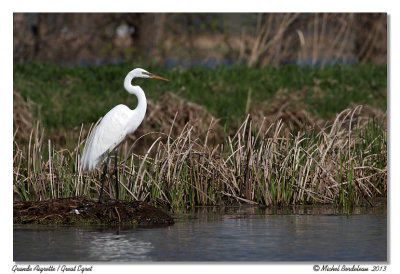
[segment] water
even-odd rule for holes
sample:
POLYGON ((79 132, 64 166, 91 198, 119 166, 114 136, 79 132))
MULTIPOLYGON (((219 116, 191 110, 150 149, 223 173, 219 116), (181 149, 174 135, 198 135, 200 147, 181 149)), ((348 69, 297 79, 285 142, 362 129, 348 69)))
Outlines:
POLYGON ((160 228, 119 228, 107 229, 91 228, 14 225, 14 261, 107 261, 138 262, 149 261, 171 261, 175 262, 190 261, 217 261, 221 262, 244 261, 257 262, 286 261, 387 261, 387 218, 385 209, 376 209, 367 211, 357 210, 350 216, 332 214, 332 207, 305 208, 275 211, 250 207, 246 208, 206 209, 174 216, 177 223, 173 226, 160 228))

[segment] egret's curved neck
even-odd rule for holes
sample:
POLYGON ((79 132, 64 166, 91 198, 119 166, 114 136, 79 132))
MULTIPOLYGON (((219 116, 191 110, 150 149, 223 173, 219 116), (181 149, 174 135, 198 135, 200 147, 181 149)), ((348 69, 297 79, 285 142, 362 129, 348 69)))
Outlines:
POLYGON ((128 74, 125 78, 124 83, 124 87, 128 93, 132 94, 136 96, 138 100, 138 104, 136 108, 133 110, 134 114, 132 118, 133 119, 132 124, 132 126, 137 127, 143 121, 146 111, 147 106, 147 102, 146 97, 144 92, 139 86, 135 86, 131 84, 132 80, 136 77, 133 73, 128 73, 128 74))

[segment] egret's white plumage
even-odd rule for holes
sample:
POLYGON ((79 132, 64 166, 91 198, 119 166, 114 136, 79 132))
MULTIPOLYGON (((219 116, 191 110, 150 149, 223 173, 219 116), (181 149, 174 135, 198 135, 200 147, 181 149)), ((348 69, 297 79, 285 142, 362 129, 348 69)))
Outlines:
POLYGON ((127 134, 134 132, 140 125, 144 118, 147 106, 147 101, 143 90, 138 86, 133 86, 131 83, 133 79, 138 77, 143 78, 151 78, 165 80, 165 79, 154 75, 141 68, 136 68, 128 73, 124 81, 124 87, 128 93, 135 95, 138 99, 138 106, 133 110, 126 106, 121 104, 116 106, 105 115, 98 125, 92 132, 86 143, 81 159, 81 167, 85 170, 92 170, 96 168, 109 153, 113 150, 123 141, 127 134))

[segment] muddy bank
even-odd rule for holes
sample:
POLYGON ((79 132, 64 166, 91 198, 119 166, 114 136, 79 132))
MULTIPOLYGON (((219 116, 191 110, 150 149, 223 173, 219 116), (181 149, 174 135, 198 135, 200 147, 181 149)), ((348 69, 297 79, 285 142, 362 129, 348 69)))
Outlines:
POLYGON ((165 225, 170 225, 174 224, 172 217, 167 213, 162 210, 141 201, 125 202, 118 202, 112 201, 102 204, 84 197, 76 197, 72 198, 65 198, 53 199, 42 201, 28 201, 22 202, 18 201, 13 203, 13 220, 14 224, 25 224, 29 223, 42 224, 68 224, 83 225, 102 224, 111 225, 115 224, 134 225, 156 226, 165 225))

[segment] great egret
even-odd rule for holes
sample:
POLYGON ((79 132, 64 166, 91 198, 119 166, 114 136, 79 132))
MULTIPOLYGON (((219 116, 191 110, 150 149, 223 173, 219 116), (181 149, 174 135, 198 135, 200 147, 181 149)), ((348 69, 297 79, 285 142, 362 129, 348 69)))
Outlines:
POLYGON ((107 172, 111 152, 115 149, 115 165, 116 187, 116 200, 119 201, 119 193, 117 163, 117 152, 116 148, 124 139, 127 135, 134 132, 140 125, 144 118, 147 106, 147 102, 145 94, 141 87, 131 83, 134 78, 150 78, 168 81, 167 79, 152 74, 145 70, 140 68, 136 68, 128 73, 124 81, 124 87, 127 92, 136 96, 138 100, 138 104, 136 108, 132 110, 125 105, 121 104, 117 105, 106 114, 96 128, 92 132, 86 143, 81 159, 80 163, 83 170, 93 170, 101 163, 103 159, 107 157, 101 178, 101 188, 99 198, 99 202, 101 202, 106 172, 107 172))

